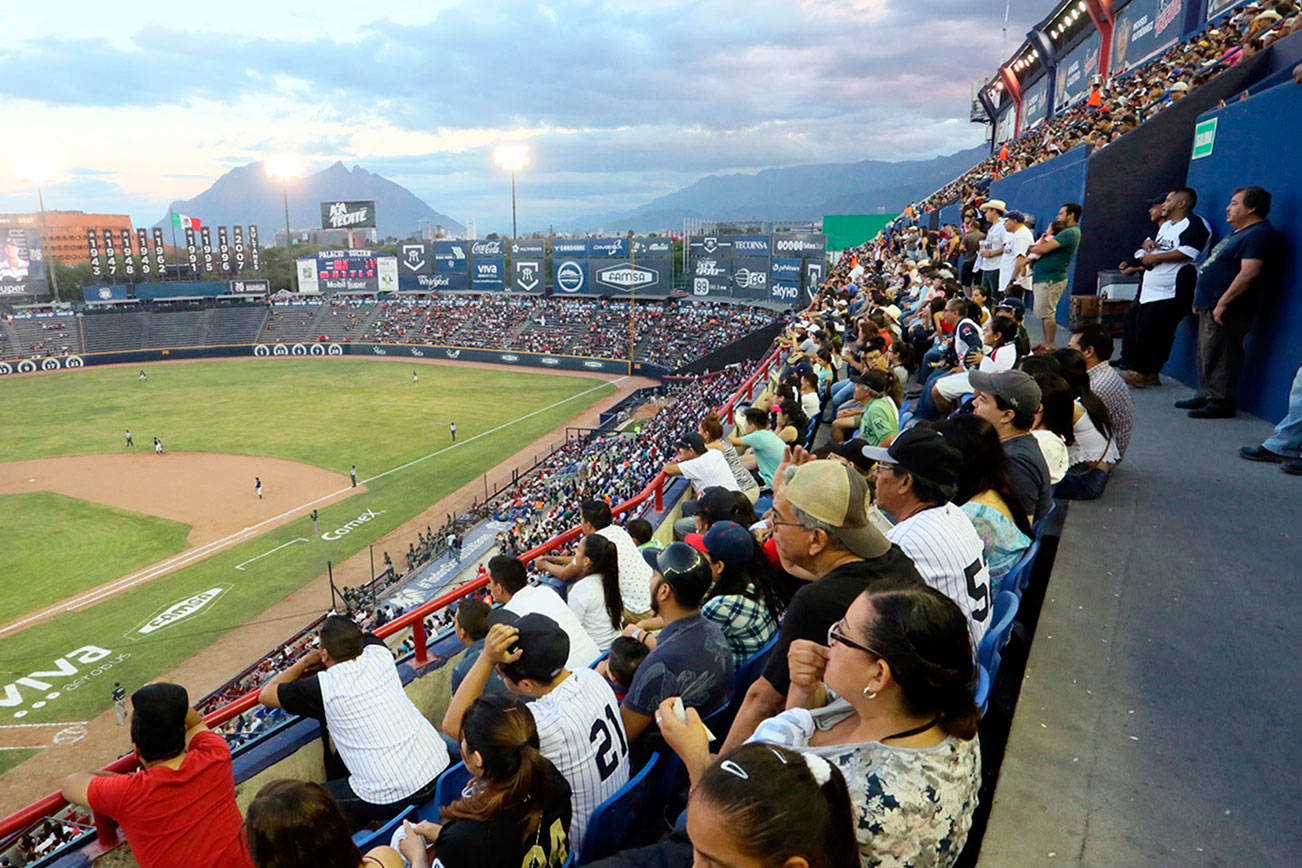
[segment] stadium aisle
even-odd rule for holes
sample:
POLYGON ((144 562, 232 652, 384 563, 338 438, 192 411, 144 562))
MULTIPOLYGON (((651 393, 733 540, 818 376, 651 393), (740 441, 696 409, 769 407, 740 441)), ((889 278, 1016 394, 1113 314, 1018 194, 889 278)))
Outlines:
POLYGON ((1189 389, 1169 379, 1167 386, 1135 392, 1138 420, 1132 446, 1101 501, 1072 503, 1038 626, 980 858, 983 865, 1076 864, 1108 866, 1293 864, 1302 845, 1302 827, 1297 822, 1296 709, 1302 701, 1297 669, 1302 614, 1295 602, 1302 488, 1275 465, 1250 463, 1237 457, 1238 447, 1260 443, 1272 425, 1243 413, 1235 420, 1197 421, 1170 406, 1189 389))

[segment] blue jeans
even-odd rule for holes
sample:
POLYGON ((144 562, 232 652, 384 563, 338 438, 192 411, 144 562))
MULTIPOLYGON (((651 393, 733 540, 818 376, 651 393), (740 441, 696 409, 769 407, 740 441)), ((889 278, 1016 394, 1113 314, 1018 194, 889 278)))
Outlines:
POLYGON ((851 400, 853 395, 854 383, 847 379, 833 384, 831 388, 831 395, 829 403, 830 418, 835 418, 837 412, 843 405, 851 400))
POLYGON ((1108 471, 1098 468, 1092 468, 1083 472, 1077 472, 1070 470, 1054 487, 1053 496, 1060 499, 1075 500, 1091 500, 1096 499, 1102 495, 1106 487, 1110 475, 1108 471))
POLYGON ((915 418, 925 420, 936 420, 939 416, 939 410, 936 405, 932 393, 932 388, 939 379, 951 373, 948 369, 943 369, 934 372, 927 377, 913 411, 915 418))
POLYGON ((1263 443, 1263 447, 1272 452, 1292 458, 1302 457, 1302 367, 1298 368, 1290 390, 1287 414, 1275 428, 1274 434, 1263 443))

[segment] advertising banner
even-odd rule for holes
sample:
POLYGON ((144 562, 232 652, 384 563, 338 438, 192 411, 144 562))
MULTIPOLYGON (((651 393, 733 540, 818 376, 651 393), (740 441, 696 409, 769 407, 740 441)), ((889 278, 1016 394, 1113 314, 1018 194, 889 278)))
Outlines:
POLYGON ((233 279, 229 281, 229 292, 233 294, 254 294, 265 295, 269 293, 270 289, 270 284, 268 280, 264 279, 233 279))
POLYGON ((712 235, 704 235, 702 236, 690 236, 688 241, 689 245, 689 258, 700 256, 714 257, 731 255, 732 245, 731 237, 712 235))
POLYGON ((103 273, 98 236, 98 231, 92 228, 86 230, 88 250, 89 263, 91 270, 92 276, 95 280, 99 280, 103 273))
POLYGON ((236 273, 242 273, 247 264, 247 260, 242 226, 237 224, 232 227, 232 262, 233 268, 236 273))
POLYGON ((218 226, 218 241, 217 248, 220 274, 229 275, 231 271, 231 264, 229 240, 226 227, 224 226, 218 226))
POLYGON ((398 282, 400 290, 405 291, 446 292, 468 291, 469 287, 469 275, 464 272, 452 274, 446 273, 408 275, 400 272, 398 282))
POLYGON ((122 284, 97 284, 83 287, 84 300, 88 302, 120 301, 128 299, 127 285, 122 284))
POLYGON ((318 265, 318 259, 311 257, 307 257, 297 260, 297 270, 298 292, 302 294, 320 294, 320 285, 318 265))
MULTIPOLYGON (((770 260, 766 257, 738 257, 732 260, 733 269, 732 273, 733 297, 760 300, 767 300, 769 296, 768 286, 770 274, 770 260)), ((734 251, 739 249, 734 245, 734 251)))
POLYGON ((646 259, 667 259, 672 257, 672 239, 665 237, 636 237, 633 241, 634 256, 639 261, 646 259))
POLYGON ((1044 120, 1048 115, 1048 88, 1051 77, 1044 73, 1024 91, 1022 129, 1026 131, 1044 120))
POLYGON ((398 274, 398 264, 395 256, 379 256, 376 260, 377 291, 383 293, 395 292, 399 289, 398 274))
POLYGON ((772 255, 783 257, 799 257, 803 259, 817 259, 821 262, 826 257, 826 235, 821 233, 800 232, 802 233, 775 233, 772 237, 772 255))
POLYGON ((429 275, 433 273, 433 258, 431 249, 429 244, 424 242, 404 242, 398 245, 398 256, 399 276, 404 277, 416 275, 429 275))
POLYGON ((1098 72, 1100 47, 1100 37, 1097 31, 1091 31, 1088 37, 1059 61, 1055 91, 1055 113, 1086 95, 1090 89, 1092 77, 1098 72))
POLYGON ((148 230, 142 227, 136 229, 136 248, 139 255, 139 269, 143 279, 147 280, 152 279, 153 265, 153 260, 150 254, 148 244, 148 230))
POLYGON ((1115 17, 1110 74, 1115 76, 1143 62, 1176 42, 1179 36, 1185 8, 1185 0, 1131 0, 1115 17))
POLYGON ((558 293, 571 294, 589 292, 588 279, 585 258, 558 258, 554 251, 553 257, 554 291, 558 293))
POLYGON ((511 253, 512 257, 543 259, 545 252, 545 240, 541 239, 516 239, 511 242, 511 253))
POLYGON ((589 258, 595 259, 602 258, 628 258, 628 239, 616 237, 614 238, 601 238, 588 240, 587 254, 589 258))
POLYGON ((120 270, 117 252, 116 232, 112 229, 102 229, 106 279, 112 283, 120 277, 120 270))
POLYGON ((373 251, 362 249, 338 249, 319 252, 316 256, 318 285, 321 292, 353 291, 381 292, 379 259, 388 260, 385 269, 387 275, 391 264, 392 285, 382 288, 386 291, 397 290, 397 266, 395 257, 377 257, 373 251))
POLYGON ((186 245, 188 266, 192 276, 196 278, 199 276, 199 253, 196 241, 195 233, 192 227, 187 226, 184 230, 186 245))
POLYGON ((689 284, 691 294, 695 297, 728 297, 732 295, 732 287, 730 281, 715 277, 690 277, 689 284))
POLYGON ((668 290, 670 262, 662 258, 632 261, 589 260, 589 270, 593 291, 615 291, 623 293, 646 293, 666 294, 668 290))
POLYGON ((807 293, 811 296, 816 292, 823 278, 825 270, 825 266, 823 262, 810 261, 805 261, 805 280, 804 285, 807 293))
POLYGON ((796 283, 779 282, 774 281, 770 285, 770 290, 769 301, 787 304, 793 304, 800 300, 801 294, 800 284, 796 283))
POLYGON ((200 230, 200 235, 201 243, 200 250, 202 262, 202 267, 205 277, 211 277, 215 269, 215 261, 210 230, 209 226, 202 226, 200 230))
POLYGON ((472 264, 472 288, 477 291, 502 291, 505 286, 505 259, 501 256, 476 256, 472 264))
POLYGON ((580 239, 558 239, 552 241, 552 252, 554 257, 569 257, 586 258, 588 248, 587 241, 580 239))
POLYGON ((433 269, 434 273, 453 274, 467 274, 469 263, 467 252, 467 246, 469 242, 453 241, 434 241, 432 245, 433 269))
POLYGON ((771 253, 771 238, 767 235, 742 235, 732 237, 731 241, 732 249, 732 254, 735 258, 748 257, 769 257, 771 253))
POLYGON ((321 211, 321 227, 329 229, 376 228, 375 201, 332 201, 320 203, 321 211))
POLYGON ((134 281, 136 277, 135 257, 133 251, 131 230, 125 228, 120 230, 120 240, 121 252, 123 263, 123 274, 129 282, 134 281))
POLYGON ((690 263, 690 275, 695 278, 705 278, 718 281, 726 285, 730 283, 732 278, 732 259, 715 256, 702 256, 700 257, 693 257, 690 263))
POLYGON ((3 245, 0 249, 0 299, 22 296, 45 297, 49 295, 48 280, 39 231, 25 228, 6 228, 0 236, 3 245))
POLYGON ((771 282, 791 284, 799 287, 802 279, 802 260, 795 258, 775 258, 771 259, 771 282))
POLYGON ((156 227, 152 230, 153 244, 153 252, 155 260, 156 270, 157 275, 161 277, 166 274, 166 258, 162 232, 161 228, 156 227))
POLYGON ((260 268, 260 254, 258 236, 258 229, 256 225, 248 225, 248 240, 250 252, 250 261, 252 269, 256 273, 260 268))
POLYGON ((1209 20, 1230 9, 1243 0, 1208 0, 1207 17, 1209 20))
POLYGON ((471 256, 475 257, 482 256, 504 256, 505 252, 504 248, 504 244, 501 240, 491 239, 485 240, 473 240, 469 242, 471 256))
POLYGON ((512 289, 517 292, 535 293, 544 291, 545 287, 544 272, 544 261, 540 259, 531 259, 515 258, 512 263, 512 289))

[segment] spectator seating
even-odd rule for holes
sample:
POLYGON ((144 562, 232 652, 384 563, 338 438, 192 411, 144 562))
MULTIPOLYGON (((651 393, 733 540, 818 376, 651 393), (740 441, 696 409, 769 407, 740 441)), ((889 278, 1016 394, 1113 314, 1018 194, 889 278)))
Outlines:
POLYGON ((151 311, 134 309, 125 311, 105 311, 85 314, 82 320, 85 348, 88 353, 139 349, 146 346, 149 319, 152 315, 151 311))
POLYGON ((72 314, 61 314, 50 317, 6 319, 3 324, 4 341, 0 341, 0 359, 40 357, 82 353, 82 343, 78 317, 72 314))
POLYGON ((660 753, 652 753, 644 764, 622 788, 595 809, 589 821, 578 860, 579 865, 607 857, 619 851, 629 839, 629 833, 640 824, 647 806, 654 771, 660 759, 660 753))
POLYGON ((372 831, 368 830, 357 832, 353 837, 353 841, 363 853, 374 847, 388 844, 392 837, 395 830, 401 826, 404 820, 417 820, 417 806, 408 806, 377 829, 372 831))
POLYGON ((979 662, 987 671, 992 682, 997 678, 1003 649, 1010 637, 1021 599, 1017 594, 1007 591, 1001 591, 995 596, 992 606, 991 622, 978 647, 977 657, 979 662))

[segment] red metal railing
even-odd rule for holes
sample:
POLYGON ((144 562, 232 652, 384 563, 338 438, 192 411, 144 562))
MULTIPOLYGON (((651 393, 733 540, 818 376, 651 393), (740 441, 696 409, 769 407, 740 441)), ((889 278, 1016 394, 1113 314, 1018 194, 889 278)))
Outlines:
MULTIPOLYGON (((405 629, 412 629, 416 665, 428 663, 427 637, 424 622, 425 617, 485 587, 489 579, 483 576, 438 596, 417 608, 387 623, 375 631, 378 636, 386 638, 405 629)), ((0 841, 56 812, 68 804, 59 793, 53 793, 0 821, 0 841)), ((730 416, 739 400, 753 401, 757 385, 762 383, 778 359, 778 350, 769 354, 717 412, 724 421, 730 416)), ((257 706, 260 689, 255 689, 205 716, 204 721, 209 727, 216 727, 257 706)), ((612 512, 619 515, 652 499, 655 510, 663 510, 663 495, 666 476, 662 471, 638 494, 613 508, 612 512)), ((521 561, 527 562, 578 539, 581 530, 575 527, 522 554, 521 561)), ((116 844, 116 826, 111 820, 95 815, 98 842, 106 848, 116 844)), ((137 766, 133 755, 117 759, 102 769, 109 772, 130 772, 137 766)))

